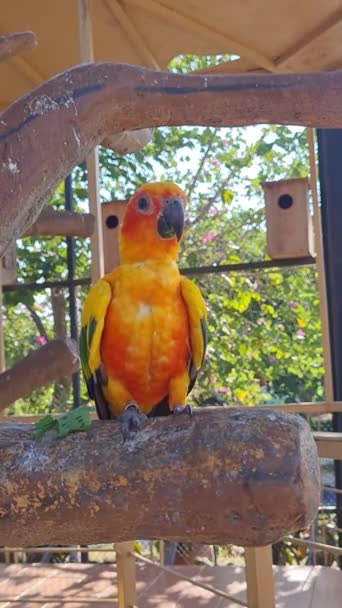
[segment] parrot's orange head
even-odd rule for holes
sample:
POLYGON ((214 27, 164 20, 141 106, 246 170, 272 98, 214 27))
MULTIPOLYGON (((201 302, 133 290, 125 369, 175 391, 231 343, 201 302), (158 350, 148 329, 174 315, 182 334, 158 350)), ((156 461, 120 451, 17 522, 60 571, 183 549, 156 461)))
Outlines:
POLYGON ((186 196, 178 186, 170 182, 163 182, 159 183, 148 183, 137 190, 128 203, 120 233, 120 245, 121 263, 128 263, 141 262, 149 259, 176 260, 177 258, 184 227, 184 209, 186 202, 186 196))

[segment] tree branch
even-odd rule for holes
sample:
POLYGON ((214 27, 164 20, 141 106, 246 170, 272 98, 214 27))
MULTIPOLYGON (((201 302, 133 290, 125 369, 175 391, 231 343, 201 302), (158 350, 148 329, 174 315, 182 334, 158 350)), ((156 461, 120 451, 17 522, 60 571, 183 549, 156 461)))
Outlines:
POLYGON ((79 369, 79 358, 77 352, 77 346, 72 339, 67 339, 63 340, 54 340, 49 342, 40 348, 33 351, 11 368, 0 374, 0 412, 20 398, 29 395, 32 391, 49 384, 59 378, 70 375, 79 369))
POLYGON ((42 336, 47 340, 45 341, 49 341, 49 338, 44 325, 41 319, 37 313, 34 309, 30 304, 24 303, 24 305, 28 311, 34 324, 35 324, 40 336, 42 336))
POLYGON ((39 442, 34 441, 30 425, 10 423, 0 423, 0 542, 7 546, 20 546, 59 544, 86 544, 124 541, 142 538, 190 541, 204 543, 232 543, 244 546, 258 546, 276 542, 289 532, 307 527, 315 516, 320 498, 319 466, 316 448, 307 423, 300 417, 287 414, 250 408, 240 410, 220 407, 196 411, 192 417, 150 419, 143 430, 124 443, 117 421, 95 422, 89 431, 70 435, 60 441, 52 431, 39 442))
POLYGON ((21 53, 27 50, 34 48, 37 44, 36 36, 30 30, 25 32, 19 32, 7 35, 0 36, 0 62, 8 59, 13 56, 21 53))
POLYGON ((21 237, 42 236, 76 236, 84 238, 90 237, 94 231, 95 217, 91 214, 84 214, 73 212, 47 209, 42 211, 37 219, 25 232, 21 237))
POLYGON ((260 123, 301 125, 326 128, 342 128, 342 71, 308 74, 261 74, 206 76, 165 73, 132 66, 107 63, 82 64, 56 76, 13 104, 1 115, 0 130, 0 188, 2 200, 0 220, 0 257, 11 241, 20 236, 37 218, 48 196, 75 165, 83 161, 92 149, 109 135, 121 131, 168 125, 240 126, 260 123))
POLYGON ((204 166, 213 145, 218 128, 212 130, 209 141, 202 157, 199 163, 197 171, 187 191, 187 198, 191 198, 191 196, 198 180, 201 175, 204 166))
POLYGON ((231 175, 229 174, 224 181, 219 183, 218 187, 212 196, 208 198, 207 202, 199 211, 196 217, 191 221, 189 223, 188 227, 191 228, 198 223, 201 219, 209 214, 209 212, 217 200, 219 194, 227 188, 231 180, 231 175))

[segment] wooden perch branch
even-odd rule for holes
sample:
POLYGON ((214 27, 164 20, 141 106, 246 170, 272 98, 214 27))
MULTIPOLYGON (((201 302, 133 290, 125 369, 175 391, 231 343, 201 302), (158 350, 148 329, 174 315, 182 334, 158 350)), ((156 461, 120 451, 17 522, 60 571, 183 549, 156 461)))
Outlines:
POLYGON ((26 231, 22 236, 24 237, 33 236, 78 236, 84 238, 90 237, 94 231, 95 219, 92 214, 84 214, 73 212, 52 210, 46 209, 41 212, 38 218, 26 231))
POLYGON ((34 390, 51 383, 58 379, 68 376, 75 372, 79 369, 79 360, 77 352, 77 347, 74 341, 70 339, 58 339, 49 342, 40 348, 33 351, 11 368, 0 374, 0 412, 18 399, 28 395, 34 390))
POLYGON ((199 125, 232 126, 262 123, 291 124, 330 128, 342 128, 342 71, 306 74, 192 75, 180 75, 158 72, 137 67, 110 63, 93 63, 75 67, 53 78, 16 102, 0 117, 0 187, 2 208, 0 219, 0 256, 9 243, 23 233, 38 216, 47 197, 76 164, 84 160, 94 146, 104 141, 106 137, 123 131, 168 125, 199 125))
POLYGON ((208 543, 232 543, 245 546, 266 545, 277 541, 287 533, 307 527, 318 510, 320 491, 319 468, 316 448, 307 423, 300 417, 283 413, 244 409, 240 410, 220 407, 195 412, 193 418, 171 417, 149 420, 144 430, 123 444, 118 422, 94 422, 89 431, 70 435, 59 441, 52 432, 40 442, 33 441, 31 426, 22 424, 0 423, 0 542, 6 546, 23 546, 53 544, 85 544, 132 540, 138 538, 181 540, 208 543))
POLYGON ((33 32, 29 31, 21 32, 0 36, 0 62, 5 60, 13 56, 33 48, 37 45, 37 41, 35 36, 33 32))

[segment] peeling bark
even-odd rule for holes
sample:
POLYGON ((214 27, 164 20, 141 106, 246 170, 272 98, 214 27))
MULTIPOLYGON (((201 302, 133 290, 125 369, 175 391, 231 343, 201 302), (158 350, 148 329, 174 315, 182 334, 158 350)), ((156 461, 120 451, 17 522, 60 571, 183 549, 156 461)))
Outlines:
POLYGON ((142 538, 174 540, 204 543, 232 543, 244 546, 258 546, 278 542, 285 534, 307 527, 318 510, 320 491, 319 466, 316 448, 307 423, 300 417, 283 413, 222 407, 195 411, 193 418, 182 416, 148 420, 145 429, 123 444, 117 421, 95 421, 88 432, 76 433, 59 440, 52 432, 39 442, 33 440, 31 426, 22 424, 0 423, 0 542, 7 546, 20 546, 117 542, 142 538))

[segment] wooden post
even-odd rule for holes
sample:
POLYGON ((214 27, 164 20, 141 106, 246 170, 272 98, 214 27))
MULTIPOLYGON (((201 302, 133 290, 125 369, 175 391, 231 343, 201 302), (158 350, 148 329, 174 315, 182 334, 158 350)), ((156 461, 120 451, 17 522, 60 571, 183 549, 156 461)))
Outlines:
MULTIPOLYGON (((103 239, 99 191, 100 187, 99 182, 99 162, 98 149, 96 146, 86 160, 88 179, 89 207, 91 213, 95 216, 95 229, 91 239, 91 275, 92 283, 95 283, 104 273, 103 239)), ((94 62, 94 57, 89 0, 79 0, 80 30, 80 56, 81 62, 94 62)))
POLYGON ((136 604, 136 586, 135 582, 136 574, 136 569, 134 553, 134 542, 130 541, 116 544, 117 583, 118 589, 118 598, 119 608, 133 608, 136 604))
POLYGON ((315 245, 317 260, 317 276, 320 304, 321 331, 324 368, 324 396, 326 400, 334 401, 333 379, 331 353, 330 331, 327 295, 326 276, 324 260, 324 252, 321 215, 317 187, 317 182, 318 178, 317 173, 315 146, 315 137, 313 129, 307 129, 307 139, 309 152, 310 168, 310 180, 313 203, 313 211, 314 227, 315 245))
MULTIPOLYGON (((315 146, 315 133, 313 128, 306 129, 309 154, 310 170, 310 181, 313 205, 313 215, 315 246, 317 254, 317 262, 316 266, 317 274, 317 283, 319 294, 320 317, 321 323, 321 339, 323 355, 324 375, 324 399, 334 401, 334 390, 332 360, 332 350, 330 336, 330 327, 325 264, 321 212, 317 185, 318 179, 315 146)), ((315 541, 315 526, 316 522, 313 522, 311 529, 311 539, 315 541)), ((321 431, 321 419, 319 416, 318 421, 318 431, 321 431)), ((323 552, 324 564, 326 563, 327 552, 323 552)), ((314 561, 317 554, 313 551, 314 561)))
POLYGON ((247 602, 248 608, 275 608, 275 603, 272 568, 272 556, 271 545, 262 547, 245 548, 246 579, 247 585, 247 602))

